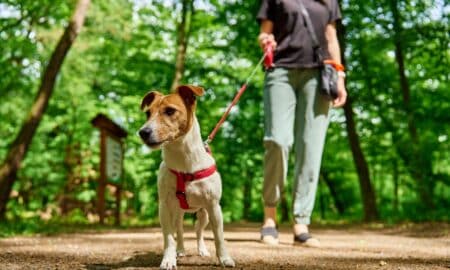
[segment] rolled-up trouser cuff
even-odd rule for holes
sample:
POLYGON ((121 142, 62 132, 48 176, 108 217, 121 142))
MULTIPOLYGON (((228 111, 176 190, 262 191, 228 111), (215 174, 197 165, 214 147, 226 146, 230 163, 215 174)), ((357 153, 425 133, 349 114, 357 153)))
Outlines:
POLYGON ((295 216, 294 219, 295 224, 302 224, 309 225, 311 221, 311 220, 310 216, 295 216))

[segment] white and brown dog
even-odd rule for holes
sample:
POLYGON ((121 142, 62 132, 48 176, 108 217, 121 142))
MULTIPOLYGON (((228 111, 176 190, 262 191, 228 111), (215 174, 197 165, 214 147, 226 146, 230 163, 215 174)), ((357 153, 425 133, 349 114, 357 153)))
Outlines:
POLYGON ((151 148, 161 148, 163 157, 158 176, 159 214, 164 240, 164 254, 160 269, 176 269, 176 256, 183 256, 185 251, 183 241, 183 218, 185 212, 196 212, 197 220, 195 227, 197 238, 198 252, 200 256, 210 256, 203 239, 203 232, 208 222, 208 215, 211 223, 215 241, 216 254, 222 266, 231 267, 235 266, 233 259, 229 256, 224 243, 222 214, 219 202, 222 194, 221 178, 215 167, 215 161, 205 148, 201 138, 199 125, 195 115, 196 101, 196 96, 201 96, 204 92, 203 88, 189 85, 178 86, 176 93, 165 95, 155 91, 147 93, 141 102, 141 109, 147 114, 147 121, 139 131, 140 138, 151 148), (177 232, 176 243, 174 236, 177 232))

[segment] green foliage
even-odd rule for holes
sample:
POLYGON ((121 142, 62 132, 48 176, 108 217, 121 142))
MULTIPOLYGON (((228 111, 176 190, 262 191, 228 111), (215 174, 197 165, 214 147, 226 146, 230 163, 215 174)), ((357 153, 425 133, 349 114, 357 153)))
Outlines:
MULTIPOLYGON (((140 100, 148 90, 157 89, 166 92, 173 78, 176 47, 176 25, 180 10, 179 1, 154 1, 150 4, 140 1, 92 1, 84 27, 65 61, 49 106, 21 169, 8 206, 9 220, 29 220, 27 226, 17 225, 15 232, 38 230, 42 214, 47 213, 53 218, 59 215, 64 199, 74 202, 65 216, 67 221, 84 224, 92 222, 86 216, 95 212, 99 159, 98 133, 89 122, 98 113, 103 112, 130 132, 126 140, 123 211, 129 220, 156 222, 158 209, 156 183, 157 170, 161 160, 159 152, 150 152, 135 134, 144 121, 144 116, 139 110, 140 100)), ((399 6, 403 30, 399 33, 394 33, 390 1, 343 3, 348 90, 352 100, 360 143, 368 162, 382 220, 388 221, 411 220, 448 220, 450 201, 450 125, 449 85, 448 10, 442 1, 401 2, 399 6), (419 165, 419 170, 431 169, 426 180, 432 191, 435 208, 424 212, 417 181, 411 173, 413 150, 406 120, 409 116, 403 107, 394 43, 395 38, 401 38, 411 93, 412 110, 420 139, 418 146, 424 163, 419 165)), ((259 28, 255 19, 259 1, 203 1, 195 1, 183 82, 205 86, 206 95, 199 99, 198 111, 203 137, 208 135, 237 91, 261 56, 256 40, 259 28)), ((0 153, 0 158, 4 157, 33 101, 44 68, 74 6, 74 1, 16 1, 0 3, 0 153)), ((226 223, 244 219, 258 221, 262 219, 263 139, 262 85, 264 73, 259 70, 238 105, 232 112, 211 146, 223 179, 223 210, 226 223)), ((314 220, 359 220, 362 216, 361 195, 345 128, 346 123, 342 110, 333 110, 323 161, 322 174, 327 176, 338 195, 333 195, 328 184, 320 182, 314 220)), ((287 182, 287 204, 289 208, 292 177, 287 182)))

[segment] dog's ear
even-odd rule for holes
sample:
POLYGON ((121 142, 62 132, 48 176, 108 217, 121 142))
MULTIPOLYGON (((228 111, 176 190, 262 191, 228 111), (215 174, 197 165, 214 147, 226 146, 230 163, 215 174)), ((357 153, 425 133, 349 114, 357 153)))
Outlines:
POLYGON ((176 91, 182 98, 186 104, 190 106, 194 104, 196 99, 196 96, 201 96, 204 94, 204 90, 202 87, 191 85, 181 85, 177 87, 176 91))
POLYGON ((151 91, 146 94, 142 100, 141 105, 141 110, 143 110, 148 106, 154 101, 156 97, 159 97, 163 95, 157 91, 151 91))

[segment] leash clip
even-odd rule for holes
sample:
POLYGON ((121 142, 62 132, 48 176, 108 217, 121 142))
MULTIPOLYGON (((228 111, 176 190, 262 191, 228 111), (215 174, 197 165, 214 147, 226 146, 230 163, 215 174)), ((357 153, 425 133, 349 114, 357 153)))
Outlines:
POLYGON ((210 147, 209 144, 211 141, 210 137, 208 137, 207 140, 204 141, 204 147, 207 153, 211 155, 212 155, 212 152, 210 147))

